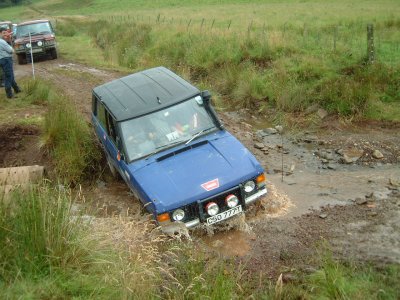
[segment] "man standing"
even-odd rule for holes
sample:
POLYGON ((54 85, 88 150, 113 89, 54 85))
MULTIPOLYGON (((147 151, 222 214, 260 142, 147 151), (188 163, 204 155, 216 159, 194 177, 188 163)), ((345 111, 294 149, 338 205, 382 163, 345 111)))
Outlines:
POLYGON ((12 55, 14 51, 13 49, 5 40, 8 34, 7 30, 4 28, 0 28, 0 65, 3 71, 5 82, 5 89, 7 98, 13 98, 12 87, 16 93, 22 92, 21 91, 14 79, 13 63, 12 59, 12 55))

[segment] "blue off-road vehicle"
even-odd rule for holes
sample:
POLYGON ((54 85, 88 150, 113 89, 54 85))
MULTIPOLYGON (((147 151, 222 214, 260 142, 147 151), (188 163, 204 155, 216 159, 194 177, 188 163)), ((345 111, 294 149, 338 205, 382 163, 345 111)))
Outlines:
POLYGON ((249 205, 267 193, 263 168, 256 159, 238 140, 225 130, 210 103, 211 94, 207 91, 201 91, 183 79, 164 67, 158 67, 124 77, 99 86, 93 89, 93 105, 92 121, 97 135, 104 149, 111 172, 122 177, 136 196, 162 227, 176 226, 178 221, 189 229, 202 223, 209 225, 225 220, 243 212, 249 205))

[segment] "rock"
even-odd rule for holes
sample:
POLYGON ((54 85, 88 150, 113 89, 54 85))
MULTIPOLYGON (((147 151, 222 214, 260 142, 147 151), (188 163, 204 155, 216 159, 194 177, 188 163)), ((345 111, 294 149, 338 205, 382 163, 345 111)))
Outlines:
POLYGON ((258 149, 262 149, 266 146, 262 143, 258 142, 254 144, 254 148, 258 149))
POLYGON ((306 143, 311 143, 317 141, 317 137, 315 136, 314 136, 311 135, 306 137, 302 140, 306 143))
POLYGON ((331 170, 335 170, 338 168, 336 166, 330 163, 327 165, 328 170, 329 169, 331 170))
POLYGON ((106 183, 105 182, 101 180, 97 180, 96 183, 97 187, 100 188, 105 188, 106 187, 106 183))
POLYGON ((298 281, 298 277, 295 274, 291 273, 284 273, 282 277, 282 281, 285 283, 298 281))
POLYGON ((343 156, 344 152, 344 150, 342 149, 337 149, 335 152, 340 155, 343 156))
POLYGON ((343 157, 338 161, 345 164, 349 164, 353 163, 353 159, 348 156, 345 154, 344 153, 343 157))
POLYGON ((279 132, 277 133, 282 133, 283 131, 283 126, 281 125, 277 125, 276 127, 275 125, 275 129, 279 132))
POLYGON ((346 157, 351 159, 353 161, 351 162, 356 162, 364 153, 364 151, 356 148, 352 148, 343 151, 343 157, 347 156, 346 157))
POLYGON ((373 217, 378 215, 379 214, 375 211, 373 211, 369 213, 370 214, 368 215, 373 217))
POLYGON ((380 200, 384 200, 388 199, 388 194, 389 196, 390 192, 389 190, 385 191, 374 191, 370 196, 370 198, 372 198, 379 201, 380 200))
POLYGON ((323 158, 322 157, 321 162, 324 164, 328 164, 329 162, 327 159, 323 158))
POLYGON ((374 150, 372 154, 372 156, 376 159, 380 159, 384 157, 382 153, 378 150, 374 150))
POLYGON ((325 110, 321 108, 317 110, 317 115, 321 118, 319 119, 324 119, 328 114, 329 113, 325 110))
POLYGON ((261 138, 262 138, 268 135, 269 134, 267 134, 262 130, 258 130, 255 132, 258 137, 261 138))
POLYGON ((309 275, 314 273, 318 271, 317 269, 311 266, 307 266, 303 268, 304 273, 309 274, 309 275))
POLYGON ((270 135, 273 134, 277 134, 278 132, 278 130, 274 128, 267 128, 263 130, 264 132, 270 135))
POLYGON ((319 193, 318 196, 329 196, 329 194, 327 193, 319 193))
POLYGON ((318 216, 322 219, 326 219, 328 215, 324 213, 322 214, 321 214, 318 216))
POLYGON ((365 198, 356 198, 355 200, 356 204, 361 205, 363 205, 367 203, 367 199, 365 198))
POLYGON ((318 111, 319 107, 319 105, 318 104, 314 104, 310 106, 305 110, 306 115, 307 114, 310 114, 318 111))
POLYGON ((329 160, 333 160, 334 158, 333 154, 331 153, 326 153, 325 159, 329 160))
POLYGON ((394 187, 400 187, 400 178, 396 178, 392 177, 389 180, 389 184, 394 187))
POLYGON ((212 247, 217 248, 221 247, 222 245, 223 247, 223 242, 221 240, 217 240, 212 243, 212 247))

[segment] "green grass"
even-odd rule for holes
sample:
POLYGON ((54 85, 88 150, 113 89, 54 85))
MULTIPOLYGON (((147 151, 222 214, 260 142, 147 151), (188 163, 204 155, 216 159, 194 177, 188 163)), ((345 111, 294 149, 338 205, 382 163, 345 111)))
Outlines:
POLYGON ((269 1, 183 1, 167 0, 154 2, 142 1, 130 1, 88 0, 79 10, 79 16, 74 16, 79 1, 35 1, 28 7, 20 7, 22 13, 34 12, 52 16, 57 30, 61 56, 67 59, 102 68, 115 69, 125 72, 132 72, 159 65, 167 66, 199 86, 212 90, 221 109, 244 107, 265 115, 273 108, 281 112, 299 112, 316 103, 337 116, 398 121, 398 110, 395 104, 400 102, 399 90, 400 48, 400 21, 399 17, 400 8, 394 0, 388 0, 378 3, 370 1, 342 1, 330 2, 319 0, 302 1, 288 0, 283 2, 269 1), (366 66, 366 26, 369 22, 375 24, 376 66, 366 66))
POLYGON ((97 169, 101 157, 100 152, 95 140, 94 133, 90 130, 89 126, 76 109, 72 102, 64 96, 54 94, 49 100, 48 109, 45 115, 42 138, 43 144, 51 153, 55 167, 55 171, 60 179, 62 179, 68 183, 77 184, 82 180, 87 179, 87 176, 97 169))

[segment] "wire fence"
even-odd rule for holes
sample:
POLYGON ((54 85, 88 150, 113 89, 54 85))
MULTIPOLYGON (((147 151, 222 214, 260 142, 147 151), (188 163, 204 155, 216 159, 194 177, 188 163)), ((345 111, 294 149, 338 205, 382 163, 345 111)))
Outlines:
MULTIPOLYGON (((252 39, 263 40, 269 47, 291 46, 320 55, 336 54, 345 55, 351 57, 366 57, 368 53, 367 24, 363 23, 348 25, 325 25, 320 27, 305 23, 301 25, 295 25, 287 22, 281 25, 276 25, 272 26, 265 22, 261 23, 259 21, 251 20, 246 24, 239 20, 230 20, 183 18, 177 18, 173 16, 167 16, 159 14, 155 16, 133 15, 124 14, 126 15, 111 15, 107 17, 107 20, 113 23, 134 24, 146 24, 161 29, 171 30, 171 28, 179 32, 185 32, 189 34, 201 34, 214 35, 235 36, 241 39, 252 39)), ((395 64, 400 64, 400 33, 397 27, 392 27, 388 28, 381 26, 375 26, 374 31, 374 54, 376 59, 382 63, 395 64)))

